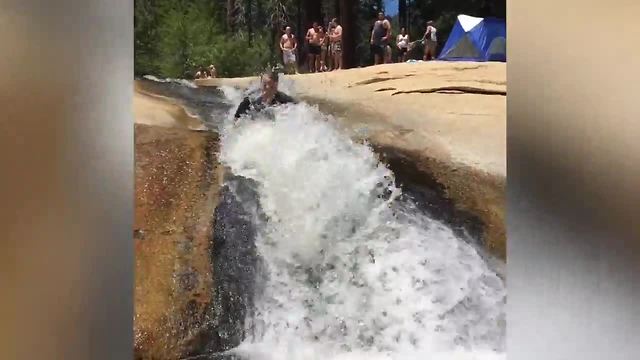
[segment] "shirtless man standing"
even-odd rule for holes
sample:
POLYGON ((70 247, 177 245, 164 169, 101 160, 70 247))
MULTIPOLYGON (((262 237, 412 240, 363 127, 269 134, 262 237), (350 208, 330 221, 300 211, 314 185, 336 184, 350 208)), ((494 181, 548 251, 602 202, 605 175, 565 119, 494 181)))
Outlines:
POLYGON ((319 65, 319 57, 321 54, 321 47, 319 41, 320 41, 318 31, 318 23, 314 21, 312 27, 308 30, 306 35, 306 39, 308 46, 308 60, 309 72, 316 72, 319 65))
POLYGON ((329 36, 331 44, 332 52, 333 65, 333 69, 336 70, 342 69, 343 66, 342 61, 342 27, 338 23, 337 18, 333 18, 331 23, 334 28, 332 34, 329 36))
POLYGON ((293 73, 297 74, 296 58, 297 42, 295 37, 291 31, 291 27, 287 26, 285 29, 285 34, 281 37, 280 46, 282 52, 283 58, 283 63, 288 72, 291 73, 293 70, 293 73))
POLYGON ((378 15, 378 19, 374 22, 373 30, 372 30, 370 43, 371 43, 374 54, 374 61, 375 65, 377 65, 387 61, 388 57, 388 51, 387 49, 389 40, 391 33, 391 25, 389 21, 385 18, 384 13, 380 12, 378 15))
POLYGON ((315 72, 320 72, 321 68, 322 45, 323 39, 324 41, 324 36, 322 27, 318 25, 315 29, 315 32, 312 41, 312 43, 317 52, 314 60, 315 72))

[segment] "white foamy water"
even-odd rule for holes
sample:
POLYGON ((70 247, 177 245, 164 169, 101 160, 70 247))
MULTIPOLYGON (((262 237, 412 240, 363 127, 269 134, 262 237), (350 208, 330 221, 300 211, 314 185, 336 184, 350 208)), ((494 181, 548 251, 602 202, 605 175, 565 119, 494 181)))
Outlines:
MULTIPOLYGON (((505 304, 506 292, 504 283, 488 266, 476 250, 445 225, 427 217, 405 202, 398 201, 399 190, 394 185, 392 173, 379 163, 375 155, 367 146, 354 143, 334 126, 332 120, 308 105, 300 104, 279 108, 269 119, 243 120, 235 127, 227 126, 223 136, 221 159, 236 174, 252 179, 257 183, 260 203, 269 221, 259 224, 257 246, 268 273, 263 292, 257 297, 255 318, 249 321, 253 333, 235 351, 256 360, 295 359, 305 360, 322 359, 428 359, 433 360, 504 359, 505 304)), ((236 91, 227 88, 224 93, 236 103, 241 99, 236 91)))
POLYGON ((192 81, 184 79, 176 79, 170 78, 162 79, 152 75, 144 75, 143 78, 152 81, 164 83, 168 83, 172 82, 178 84, 188 87, 193 88, 197 88, 197 85, 192 81))
MULTIPOLYGON (((233 105, 238 105, 244 96, 251 94, 256 97, 259 93, 260 87, 260 83, 257 77, 247 88, 244 92, 236 88, 229 86, 222 86, 219 88, 223 93, 228 102, 233 105)), ((279 84, 278 86, 279 90, 289 94, 295 93, 295 83, 290 78, 282 77, 279 80, 279 84)))

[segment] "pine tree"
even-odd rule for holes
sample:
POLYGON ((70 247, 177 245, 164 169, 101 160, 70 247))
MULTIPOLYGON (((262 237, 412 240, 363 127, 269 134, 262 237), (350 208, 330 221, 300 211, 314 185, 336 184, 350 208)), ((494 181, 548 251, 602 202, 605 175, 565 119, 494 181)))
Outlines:
MULTIPOLYGON (((214 63, 220 76, 236 76, 251 75, 280 60, 279 39, 283 26, 293 26, 301 45, 308 25, 314 20, 326 25, 327 20, 337 17, 343 27, 343 51, 345 68, 372 64, 368 39, 373 21, 383 6, 383 0, 134 0, 134 71, 137 76, 149 74, 165 77, 190 77, 201 67, 214 63)), ((443 46, 458 14, 463 13, 478 16, 494 16, 504 18, 506 14, 506 0, 398 0, 399 24, 405 24, 411 39, 422 37, 426 20, 434 20, 438 29, 438 40, 443 46)), ((304 61, 304 47, 300 46, 299 59, 304 61)))

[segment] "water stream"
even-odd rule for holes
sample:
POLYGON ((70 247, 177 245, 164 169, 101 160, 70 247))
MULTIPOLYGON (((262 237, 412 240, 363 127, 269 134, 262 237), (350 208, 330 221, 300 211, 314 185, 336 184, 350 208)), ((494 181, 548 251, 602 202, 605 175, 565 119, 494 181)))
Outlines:
POLYGON ((230 172, 216 214, 214 269, 217 281, 215 335, 210 349, 216 351, 227 350, 227 356, 253 360, 298 359, 310 360, 319 359, 505 359, 505 283, 468 238, 425 213, 395 185, 394 174, 380 162, 369 146, 356 143, 338 129, 334 120, 306 103, 282 107, 252 120, 244 119, 233 127, 229 115, 243 95, 237 90, 223 89, 215 94, 216 109, 209 109, 208 124, 222 135, 220 159, 230 172))

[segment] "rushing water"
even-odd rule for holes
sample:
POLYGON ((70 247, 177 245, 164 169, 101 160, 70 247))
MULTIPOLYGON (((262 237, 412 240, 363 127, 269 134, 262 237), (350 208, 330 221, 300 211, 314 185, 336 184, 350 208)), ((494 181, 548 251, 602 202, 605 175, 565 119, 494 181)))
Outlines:
POLYGON ((334 126, 333 120, 305 103, 279 109, 263 119, 246 120, 224 130, 221 159, 233 173, 255 181, 261 209, 268 221, 253 220, 257 227, 256 248, 264 263, 263 285, 254 300, 254 313, 246 325, 252 330, 236 351, 253 359, 477 359, 502 358, 504 353, 504 323, 505 287, 503 282, 489 267, 475 249, 445 225, 427 217, 409 202, 397 200, 401 190, 394 186, 393 175, 367 146, 354 143, 334 126))
MULTIPOLYGON (((401 190, 394 185, 394 174, 380 163, 369 147, 354 142, 338 130, 332 119, 306 103, 282 107, 250 120, 244 119, 234 126, 228 121, 217 128, 222 132, 221 160, 234 175, 227 184, 216 223, 242 213, 243 222, 220 230, 223 256, 217 258, 228 263, 216 271, 224 283, 219 291, 230 305, 223 310, 243 317, 218 322, 225 334, 241 344, 228 352, 250 360, 321 359, 505 359, 505 284, 470 243, 442 223, 427 216, 410 201, 400 199, 401 190)), ((224 88, 228 113, 241 99, 240 92, 224 88)))

